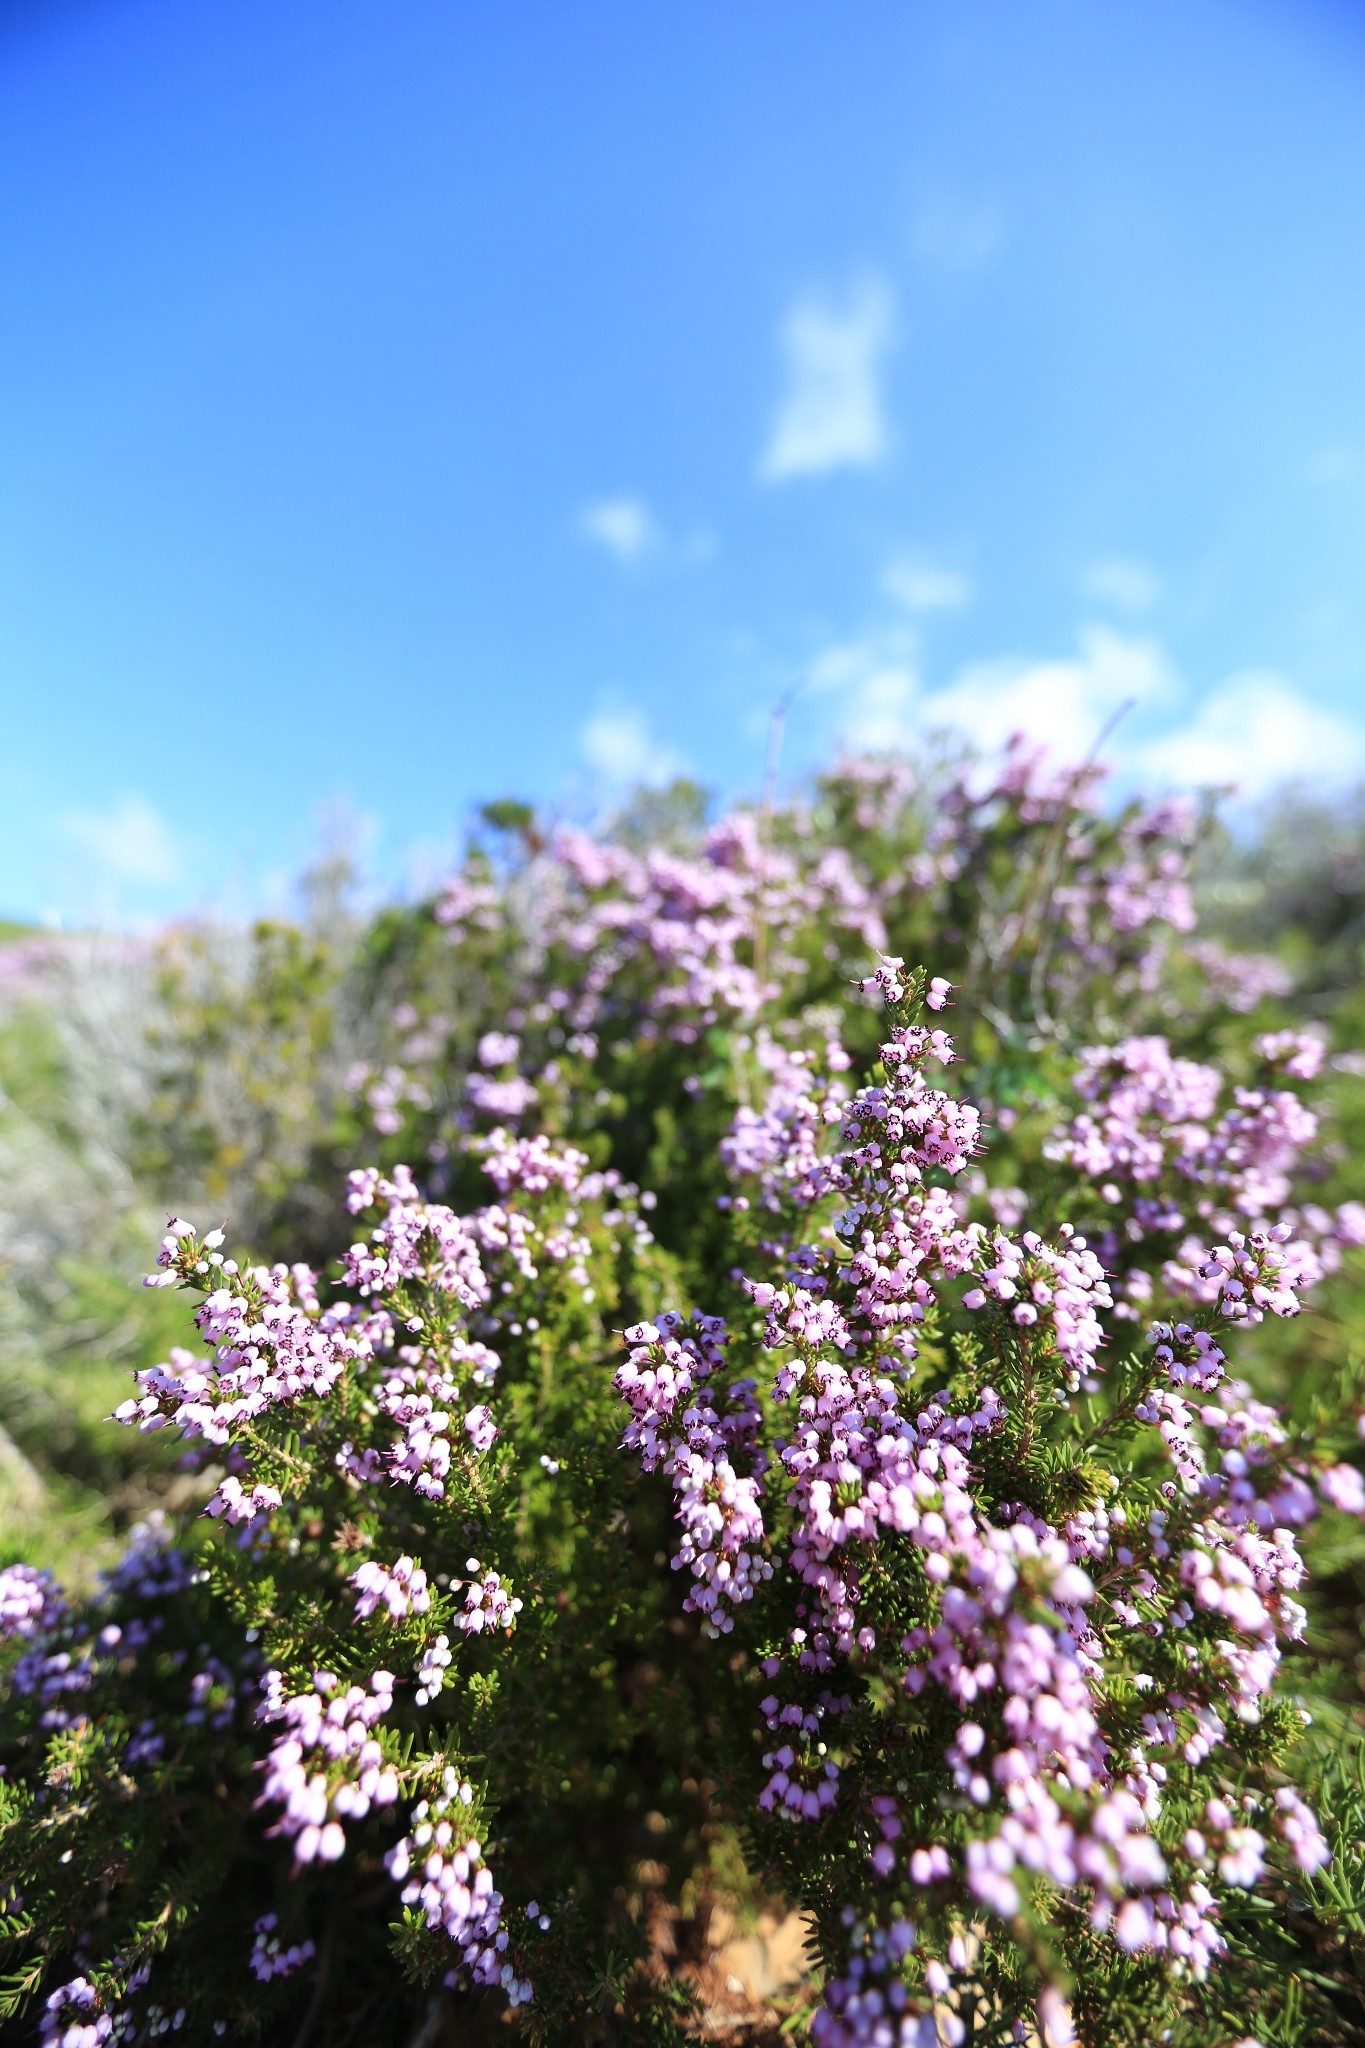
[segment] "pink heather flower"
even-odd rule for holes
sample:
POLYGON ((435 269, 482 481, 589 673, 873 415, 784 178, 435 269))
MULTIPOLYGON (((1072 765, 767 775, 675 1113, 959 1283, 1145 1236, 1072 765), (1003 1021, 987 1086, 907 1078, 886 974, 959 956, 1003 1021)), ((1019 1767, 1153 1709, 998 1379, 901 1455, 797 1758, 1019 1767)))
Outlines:
POLYGON ((931 978, 925 997, 926 1004, 930 1009, 938 1011, 944 1008, 953 986, 948 980, 940 976, 931 978))
POLYGON ((1331 1862, 1331 1853, 1324 1840, 1316 1817, 1292 1787, 1281 1787, 1275 1794, 1275 1827, 1289 1847, 1299 1869, 1306 1874, 1311 1874, 1331 1862))
POLYGON ((1055 1987, 1048 1985, 1039 1994, 1037 2010, 1038 2027, 1044 2048, 1075 2048, 1077 2037, 1070 2009, 1066 2001, 1055 1987))
POLYGON ((1365 1516, 1365 1479, 1356 1467, 1341 1462, 1322 1471, 1317 1478, 1318 1489, 1323 1499, 1332 1507, 1351 1515, 1365 1516))
POLYGON ((86 1978, 78 1976, 50 1994, 45 2002, 40 2027, 40 2048, 97 2048, 113 2039, 114 2019, 102 2006, 102 2000, 86 1978))
POLYGON ((732 1608, 752 1598, 756 1588, 772 1576, 772 1564, 763 1554, 762 1488, 758 1472, 744 1472, 736 1456, 747 1448, 760 1423, 751 1381, 731 1386, 724 1414, 702 1387, 723 1361, 727 1332, 721 1319, 697 1315, 689 1333, 681 1317, 671 1312, 624 1332, 633 1349, 615 1376, 615 1386, 633 1411, 623 1444, 639 1450, 646 1471, 663 1466, 673 1483, 682 1535, 672 1568, 688 1570, 693 1581, 684 1606, 704 1616, 708 1634, 715 1636, 733 1629, 732 1608))
POLYGON ((1094 1588, 1092 1582, 1085 1572, 1077 1565, 1068 1563, 1052 1579, 1050 1590, 1053 1600, 1062 1605, 1083 1605, 1094 1598, 1094 1588))
POLYGON ((942 2048, 945 2043, 957 2044, 965 2040, 965 2028, 951 2011, 936 2015, 910 2006, 901 1973, 904 1958, 915 1943, 915 1929, 909 1921, 899 1918, 886 1927, 854 1928, 853 1951, 842 1973, 827 1981, 823 2002, 811 2020, 811 2038, 816 2048, 942 2048))
POLYGON ((536 1086, 520 1075, 497 1079, 485 1074, 470 1074, 466 1084, 467 1098, 475 1110, 503 1122, 515 1122, 524 1116, 540 1099, 536 1086))
POLYGON ((47 1632, 61 1620, 66 1610, 60 1590, 49 1572, 19 1563, 0 1570, 0 1641, 18 1637, 27 1638, 47 1632))
MULTIPOLYGON (((470 1558, 466 1568, 474 1575, 465 1585, 463 1611, 454 1617, 452 1626, 468 1635, 477 1635, 497 1629, 510 1634, 523 1607, 521 1599, 512 1596, 503 1585, 497 1571, 482 1572, 478 1560, 470 1558)), ((451 1591, 458 1591, 461 1581, 451 1581, 451 1591)), ((443 1645, 447 1638, 441 1637, 437 1641, 443 1645)))
POLYGON ((363 1819, 376 1807, 390 1807, 398 1800, 397 1774, 387 1765, 373 1731, 392 1707, 393 1676, 383 1670, 373 1673, 368 1693, 356 1685, 342 1691, 332 1673, 317 1672, 311 1692, 287 1698, 279 1672, 268 1672, 262 1682, 263 1699, 257 1718, 264 1723, 283 1722, 285 1731, 276 1739, 264 1765, 264 1783, 258 1804, 278 1804, 283 1810, 274 1830, 292 1841, 296 1864, 338 1860, 346 1847, 342 1821, 363 1819))
POLYGON ((1147 1948, 1152 1945, 1155 1933, 1155 1919, 1151 1903, 1145 1896, 1126 1899, 1119 1909, 1114 1928, 1115 1938, 1120 1947, 1131 1952, 1147 1948))
POLYGON ((426 1572, 409 1556, 403 1555, 391 1568, 369 1559, 351 1574, 349 1582, 358 1590, 355 1609, 357 1619, 367 1619, 382 1606, 392 1621, 401 1621, 409 1615, 424 1613, 431 1606, 426 1572))
POLYGON ((441 1634, 423 1650, 416 1674, 418 1682, 415 1697, 416 1704, 422 1706, 430 1703, 443 1689, 451 1659, 449 1639, 445 1634, 441 1634))
POLYGON ((482 1453, 490 1449, 498 1434, 490 1408, 485 1404, 479 1404, 469 1410, 464 1419, 464 1427, 476 1452, 482 1453))
POLYGON ((1340 1243, 1349 1247, 1358 1247, 1365 1244, 1365 1203, 1357 1201, 1348 1201, 1338 1206, 1336 1213, 1336 1234, 1340 1243))
POLYGON ((439 1794, 414 1806, 409 1830, 384 1859, 391 1878, 401 1886, 401 1902, 421 1908, 429 1928, 442 1930, 454 1947, 458 1976, 473 1984, 501 1987, 514 2007, 530 2000, 532 1985, 515 1968, 502 1922, 503 1899, 495 1888, 478 1839, 464 1835, 468 1824, 461 1811, 472 1804, 472 1787, 447 1766, 439 1794))
POLYGON ((863 993, 872 996, 880 995, 887 1002, 894 1003, 902 1000, 905 993, 902 977, 905 963, 901 957, 883 955, 875 975, 863 979, 860 984, 863 993))
MULTIPOLYGON (((304 1266, 253 1269, 249 1277, 256 1303, 248 1299, 243 1277, 224 1266, 212 1270, 228 1283, 210 1292, 194 1315, 207 1351, 197 1354, 177 1346, 168 1361, 136 1375, 142 1396, 119 1405, 114 1418, 147 1433, 174 1424, 184 1436, 222 1446, 230 1443, 237 1428, 275 1406, 330 1393, 347 1368, 369 1353, 369 1341, 319 1313, 314 1275, 304 1266)), ((174 1285, 179 1274, 173 1267, 167 1276, 174 1285)))
MULTIPOLYGON (((1233 1219, 1262 1227, 1288 1200, 1295 1170, 1317 1130, 1317 1119, 1291 1090, 1235 1088, 1229 1103, 1218 1069, 1173 1056, 1165 1038, 1142 1036, 1111 1047, 1088 1049, 1082 1056, 1080 1091, 1090 1106, 1048 1142, 1048 1155, 1067 1161, 1101 1184, 1107 1201, 1128 1207, 1127 1232, 1134 1242, 1153 1231, 1180 1229, 1190 1209, 1208 1216, 1216 1205, 1233 1219)), ((1332 1236, 1333 1227, 1324 1211, 1321 1235, 1332 1236)))
POLYGON ((222 1517, 230 1526, 253 1521, 258 1517, 282 1506, 282 1496, 275 1487, 258 1483, 245 1490, 237 1477, 229 1475, 221 1482, 203 1511, 210 1517, 222 1517))
POLYGON ((1264 1837, 1252 1827, 1229 1829, 1223 1837, 1222 1851, 1218 1860, 1219 1874, 1225 1884, 1247 1889, 1253 1887, 1259 1879, 1264 1863, 1264 1837))
POLYGON ((1314 1080, 1321 1069, 1326 1053, 1326 1041, 1320 1033, 1301 1030, 1286 1030, 1261 1036, 1256 1042, 1256 1051, 1271 1064, 1282 1066, 1289 1077, 1308 1081, 1314 1080))
POLYGON ((479 1063, 488 1069, 514 1063, 519 1057, 521 1041, 516 1035, 498 1031, 488 1031, 479 1038, 476 1051, 479 1063))

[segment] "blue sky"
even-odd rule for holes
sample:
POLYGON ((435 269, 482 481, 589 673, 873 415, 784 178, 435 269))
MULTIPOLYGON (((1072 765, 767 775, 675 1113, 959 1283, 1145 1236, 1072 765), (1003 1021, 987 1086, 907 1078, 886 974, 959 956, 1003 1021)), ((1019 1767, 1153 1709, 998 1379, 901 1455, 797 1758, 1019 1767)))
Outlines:
POLYGON ((1021 721, 1073 752, 1131 695, 1109 751, 1135 780, 1341 780, 1365 763, 1365 15, 1321 0, 1004 0, 475 5, 323 0, 11 0, 0 24, 0 914, 137 921, 189 908, 271 905, 327 834, 347 829, 386 885, 419 884, 457 843, 473 802, 514 792, 580 815, 626 781, 686 769, 728 795, 756 787, 771 702, 799 678, 784 767, 795 776, 843 741, 888 746, 953 721, 990 743, 1021 721))

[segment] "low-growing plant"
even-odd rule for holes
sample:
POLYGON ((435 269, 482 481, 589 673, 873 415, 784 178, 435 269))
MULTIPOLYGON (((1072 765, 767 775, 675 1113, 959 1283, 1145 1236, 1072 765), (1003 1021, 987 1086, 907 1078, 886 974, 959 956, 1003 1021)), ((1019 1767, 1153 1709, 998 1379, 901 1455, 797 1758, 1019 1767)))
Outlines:
POLYGON ((145 1433, 177 1432, 200 1475, 204 1514, 184 1535, 154 1517, 92 1600, 71 1600, 31 1566, 0 1574, 9 1656, 0 1805, 10 1971, 3 2009, 51 2048, 109 2040, 428 2041, 508 2024, 543 2042, 676 2040, 697 2017, 676 1933, 714 1879, 720 1838, 755 1889, 807 1917, 817 2044, 1202 2041, 1359 2039, 1352 1980, 1362 1887, 1356 1845, 1303 1795, 1301 1532, 1313 1517, 1365 1511, 1354 1412, 1302 1421, 1255 1397, 1238 1362, 1267 1319, 1288 1318, 1364 1232, 1365 1214, 1297 1201, 1321 1041, 1281 1030, 1240 1048, 1232 1081, 1150 1034, 1078 1057, 1040 1030, 1009 1045, 1018 1109, 952 1091, 954 1001, 1002 1074, 993 995, 884 957, 842 1007, 771 999, 731 932, 720 944, 674 872, 672 924, 694 935, 683 969, 610 914, 581 941, 588 988, 541 998, 585 1072, 525 1073, 516 1031, 479 1045, 469 1114, 445 1122, 421 1163, 351 1171, 346 1203, 359 1231, 332 1273, 234 1259, 222 1231, 171 1222, 151 1285, 189 1290, 199 1339, 141 1375, 118 1420, 145 1433), (655 1188, 619 1160, 668 1158, 629 1125, 636 1099, 698 1107, 677 1185, 655 1188), (613 1052, 623 1086, 605 1106, 594 1065, 623 981, 656 1024, 613 1052), (742 1042, 712 1043, 740 973, 755 975, 742 1042), (677 1212, 686 1190, 705 1209, 689 1234, 677 1212))

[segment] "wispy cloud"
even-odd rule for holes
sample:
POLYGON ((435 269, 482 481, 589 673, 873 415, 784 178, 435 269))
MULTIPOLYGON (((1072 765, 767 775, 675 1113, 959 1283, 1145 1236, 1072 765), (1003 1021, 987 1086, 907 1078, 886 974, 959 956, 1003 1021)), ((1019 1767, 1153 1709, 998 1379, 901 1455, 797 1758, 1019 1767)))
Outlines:
POLYGON ((1160 593, 1160 585, 1154 571, 1140 560, 1128 557, 1106 557, 1091 563, 1083 579, 1084 589, 1089 596, 1101 602, 1129 612, 1139 612, 1152 608, 1160 593))
POLYGON ((970 663, 939 687, 927 685, 917 660, 914 634, 907 627, 833 643, 810 664, 810 682, 835 700, 834 728, 846 745, 871 751, 913 750, 935 731, 957 732, 986 754, 997 752, 1016 731, 1044 743, 1058 762, 1078 762, 1091 754, 1117 713, 1132 710, 1102 750, 1128 784, 1231 786, 1252 799, 1286 782, 1309 781, 1319 788, 1339 788, 1365 774, 1365 721, 1315 703, 1284 677, 1268 671, 1241 671, 1196 701, 1159 638, 1094 625, 1080 632, 1073 655, 1045 660, 1008 659, 970 663))
POLYGON ((581 511, 576 522, 578 534, 631 569, 647 562, 673 571, 699 568, 713 559, 719 546, 714 530, 702 524, 681 532, 669 532, 642 496, 623 494, 589 502, 581 511))
POLYGON ((858 683, 848 717, 843 724, 843 740, 855 750, 876 753, 898 751, 910 746, 917 727, 914 712, 919 682, 913 667, 892 662, 874 664, 858 683))
POLYGON ((594 501, 585 506, 579 516, 578 527, 584 538, 601 547, 622 563, 635 564, 657 551, 662 544, 662 533, 646 501, 640 496, 618 495, 594 501))
POLYGON ((941 193, 923 202, 915 215, 911 241, 915 255, 925 263, 950 271, 965 272, 980 269, 991 261, 999 249, 1003 234, 1003 217, 999 208, 989 201, 968 199, 960 195, 941 193))
POLYGON ((1190 718, 1139 748, 1138 761, 1146 775, 1186 785, 1233 785, 1243 796, 1256 797, 1285 781, 1310 780, 1317 786, 1338 786, 1365 771, 1365 726, 1314 704, 1283 677, 1269 671, 1247 671, 1232 676, 1201 703, 1190 718))
POLYGON ((961 609, 971 601, 974 589, 967 576, 921 553, 906 551, 898 554, 889 561, 882 574, 882 589, 900 606, 913 614, 961 609))
POLYGON ((1090 753, 1108 720, 1124 705, 1157 706, 1173 699, 1179 689, 1173 668, 1159 641, 1124 635, 1098 625, 1081 631, 1074 657, 1034 662, 997 661, 973 664, 923 702, 921 727, 955 727, 987 750, 1000 747, 1018 730, 1044 740, 1059 759, 1081 760, 1090 753))
POLYGON ((894 312, 890 289, 879 279, 868 277, 841 298, 813 294, 800 297, 787 312, 780 334, 787 381, 759 467, 760 478, 771 483, 806 475, 819 475, 842 467, 874 465, 884 457, 890 444, 880 381, 884 362, 894 340, 894 312))
POLYGON ((613 786, 656 785, 667 783, 686 769, 683 757, 653 734, 641 714, 628 710, 598 712, 585 723, 580 735, 580 750, 589 768, 603 781, 613 786))
POLYGON ((846 745, 878 751, 916 747, 930 731, 955 730, 987 752, 1000 748, 1015 731, 1023 730, 1045 741, 1060 759, 1084 759, 1117 709, 1129 702, 1158 708, 1176 697, 1177 685, 1171 664, 1158 642, 1094 627, 1081 633, 1074 656, 1042 661, 1001 660, 968 664, 944 686, 927 688, 917 664, 913 640, 906 632, 870 636, 829 646, 811 666, 812 683, 840 695, 837 728, 846 745))
POLYGON ((90 879, 98 884, 111 882, 157 886, 171 884, 182 878, 183 858, 177 839, 158 811, 142 796, 128 794, 114 802, 107 810, 70 810, 57 821, 63 838, 93 864, 96 872, 90 879))
POLYGON ((911 743, 917 731, 915 708, 921 690, 914 636, 904 629, 892 629, 835 643, 824 648, 808 666, 808 688, 814 693, 828 693, 836 698, 834 725, 841 742, 855 749, 873 752, 893 751, 911 743))

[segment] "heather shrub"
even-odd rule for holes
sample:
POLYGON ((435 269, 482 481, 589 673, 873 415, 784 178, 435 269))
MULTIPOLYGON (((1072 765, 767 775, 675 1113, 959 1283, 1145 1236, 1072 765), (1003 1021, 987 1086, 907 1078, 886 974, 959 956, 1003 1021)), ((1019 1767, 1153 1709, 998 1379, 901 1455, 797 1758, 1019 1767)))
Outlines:
POLYGON ((1292 1019, 1283 969, 1198 935, 1189 883, 1200 820, 1186 805, 1102 812, 1089 770, 1056 775, 1018 749, 992 777, 951 765, 922 785, 896 764, 845 764, 801 807, 702 823, 680 803, 665 847, 542 830, 507 806, 433 905, 305 935, 259 932, 243 973, 183 935, 162 951, 124 1143, 140 1185, 240 1203, 243 1226, 170 1221, 150 1288, 183 1329, 117 1404, 125 1441, 176 1461, 175 1481, 92 1592, 62 1588, 32 1561, 0 1572, 4 1995, 13 2038, 66 2044, 139 2039, 664 2041, 710 2030, 693 1955, 715 1901, 765 1897, 805 1916, 812 1978, 785 2018, 817 2044, 1359 2040, 1362 1798, 1340 1624, 1358 1568, 1360 1358, 1349 1266, 1365 1226, 1339 1146, 1355 1101, 1325 1032, 1292 1019), (1315 1612, 1305 1564, 1316 1547, 1338 1605, 1315 1612))
MULTIPOLYGON (((253 1247, 274 1257, 338 1251, 332 1188, 357 1164, 408 1162, 438 1193, 454 1189, 464 1131, 500 1120, 567 1134, 643 1181, 648 1166, 681 1246, 696 1233, 695 1175, 717 1193, 715 1146, 751 1081, 753 1027, 797 1021, 825 1003, 842 1014, 848 983, 879 950, 928 959, 961 986, 956 1034, 974 1082, 1003 1100, 1048 1086, 1047 1047, 1077 1047, 1161 1016, 1181 969, 1181 1033, 1286 980, 1272 959, 1204 948, 1196 964, 1181 941, 1194 927, 1189 868, 1206 824, 1186 801, 1101 811, 1094 768, 1054 772, 1021 745, 991 775, 955 759, 917 775, 901 762, 847 761, 793 805, 728 815, 707 829, 689 785, 675 801, 632 806, 607 837, 541 826, 523 805, 492 804, 462 866, 433 900, 358 924, 335 911, 300 931, 258 925, 245 954, 195 930, 170 933, 157 958, 155 998, 135 1061, 148 1079, 125 1142, 140 1180, 179 1206, 226 1208, 253 1247), (479 1055, 512 1037, 517 1049, 501 1063, 479 1055)), ((875 1027, 861 1019, 858 1052, 875 1050, 875 1027)))

